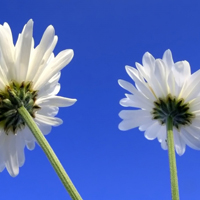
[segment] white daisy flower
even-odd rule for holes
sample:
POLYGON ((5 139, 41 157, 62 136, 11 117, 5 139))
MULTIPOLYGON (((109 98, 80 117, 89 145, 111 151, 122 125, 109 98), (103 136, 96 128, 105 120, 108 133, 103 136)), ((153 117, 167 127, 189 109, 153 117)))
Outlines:
POLYGON ((133 80, 135 82, 135 86, 128 82, 123 80, 119 80, 119 85, 131 93, 132 94, 125 94, 126 98, 121 100, 120 104, 125 107, 131 107, 139 109, 123 110, 118 114, 123 120, 119 125, 119 130, 128 130, 139 126, 139 131, 145 131, 144 136, 150 140, 157 138, 163 149, 167 149, 166 121, 168 116, 171 116, 173 120, 173 128, 175 148, 178 155, 183 155, 185 151, 186 145, 190 146, 191 148, 199 150, 200 148, 200 98, 198 95, 200 91, 200 70, 192 74, 189 63, 187 61, 173 62, 171 51, 167 50, 164 54, 162 59, 155 59, 149 52, 145 53, 142 60, 143 66, 136 62, 136 69, 126 65, 126 70, 128 74, 133 80))
POLYGON ((30 150, 34 149, 36 140, 20 116, 17 110, 17 103, 11 94, 14 94, 18 96, 44 135, 48 134, 51 130, 51 126, 57 126, 62 124, 62 120, 53 116, 58 113, 59 107, 64 107, 73 105, 76 101, 76 99, 65 98, 57 95, 60 89, 60 85, 58 82, 61 74, 60 70, 66 66, 71 60, 73 56, 73 50, 69 49, 61 51, 55 58, 53 51, 56 45, 58 38, 55 34, 54 27, 50 25, 46 29, 38 46, 34 48, 34 41, 32 36, 33 28, 33 21, 29 20, 19 35, 16 45, 13 44, 13 40, 11 30, 7 22, 0 26, 0 107, 0 171, 4 171, 5 166, 11 176, 15 176, 19 173, 19 169, 25 162, 24 149, 25 145, 30 150))

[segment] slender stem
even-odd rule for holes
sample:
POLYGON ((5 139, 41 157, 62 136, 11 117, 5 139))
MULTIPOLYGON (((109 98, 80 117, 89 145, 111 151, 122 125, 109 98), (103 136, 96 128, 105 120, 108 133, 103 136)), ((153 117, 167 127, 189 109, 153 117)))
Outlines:
POLYGON ((179 200, 179 192, 178 183, 177 172, 176 161, 174 145, 173 127, 173 122, 171 117, 169 116, 167 119, 167 134, 168 152, 169 156, 170 174, 171 186, 172 200, 179 200))
POLYGON ((37 141, 45 153, 50 162, 57 174, 61 180, 66 189, 73 200, 82 200, 82 199, 72 182, 67 174, 64 169, 53 150, 45 138, 29 113, 24 106, 23 106, 19 108, 18 111, 25 122, 30 129, 37 141))

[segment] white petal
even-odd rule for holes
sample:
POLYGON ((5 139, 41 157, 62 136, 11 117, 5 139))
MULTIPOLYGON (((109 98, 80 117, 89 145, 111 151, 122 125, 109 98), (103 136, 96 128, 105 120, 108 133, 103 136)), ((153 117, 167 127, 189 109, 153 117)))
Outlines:
POLYGON ((153 140, 157 137, 158 133, 158 131, 159 131, 161 127, 157 121, 153 121, 155 122, 149 127, 147 129, 145 132, 145 137, 149 140, 153 140))
POLYGON ((43 115, 52 116, 50 117, 57 115, 57 114, 59 110, 59 108, 57 107, 43 106, 42 105, 41 109, 38 110, 37 113, 43 115))
POLYGON ((46 74, 44 76, 42 73, 38 80, 34 83, 34 88, 37 88, 39 90, 44 83, 45 83, 52 77, 57 73, 64 67, 72 60, 74 54, 73 50, 69 49, 68 49, 59 53, 52 62, 48 65, 48 69, 42 72, 46 74))
POLYGON ((140 126, 139 125, 139 130, 142 131, 144 131, 148 129, 153 123, 152 121, 154 120, 150 121, 149 123, 143 124, 140 126))
POLYGON ((139 72, 144 78, 147 82, 149 81, 151 72, 149 71, 150 69, 147 70, 147 69, 140 64, 136 62, 135 65, 139 72))
POLYGON ((119 104, 125 107, 131 107, 140 108, 145 110, 149 110, 147 111, 151 112, 153 107, 150 105, 148 104, 151 103, 147 101, 147 104, 144 100, 146 99, 144 97, 141 101, 138 97, 139 96, 133 95, 124 94, 128 97, 127 98, 121 99, 119 103, 121 103, 119 104))
POLYGON ((3 78, 9 81, 7 82, 10 82, 11 78, 11 75, 8 68, 10 68, 6 65, 5 60, 2 53, 1 48, 0 50, 0 62, 1 68, 3 72, 3 73, 7 76, 3 78))
POLYGON ((124 80, 119 79, 118 82, 119 85, 126 90, 133 94, 135 94, 135 92, 139 93, 135 90, 137 89, 130 83, 124 80))
POLYGON ((171 70, 171 69, 174 64, 171 51, 169 49, 165 51, 163 55, 163 60, 165 64, 167 71, 166 69, 167 75, 168 75, 171 70))
POLYGON ((128 98, 125 98, 121 99, 119 103, 121 103, 119 104, 125 107, 133 107, 142 108, 139 106, 140 107, 135 106, 135 102, 134 102, 128 98))
POLYGON ((185 148, 185 143, 182 138, 181 136, 181 132, 178 132, 175 128, 173 131, 174 139, 174 143, 177 154, 180 156, 184 154, 185 150, 186 146, 185 148))
POLYGON ((26 145, 29 150, 33 150, 35 147, 35 142, 36 140, 33 135, 29 129, 29 127, 28 129, 25 125, 25 127, 21 132, 22 135, 24 139, 26 145))
POLYGON ((44 105, 54 106, 61 107, 67 107, 72 105, 77 101, 76 99, 72 99, 59 96, 49 96, 51 97, 41 98, 37 100, 37 104, 42 107, 44 105))
POLYGON ((177 62, 175 63, 173 68, 172 69, 175 79, 175 80, 179 87, 183 86, 184 82, 190 77, 191 73, 190 66, 188 62, 186 61, 179 61, 181 62, 177 62))
POLYGON ((2 172, 5 168, 5 164, 1 162, 0 165, 0 172, 2 172))
POLYGON ((137 70, 129 66, 127 66, 125 67, 128 74, 135 82, 137 87, 143 94, 151 100, 154 101, 155 99, 155 98, 152 93, 150 89, 146 83, 145 82, 140 75, 137 70))
POLYGON ((41 122, 37 122, 36 120, 36 122, 39 128, 44 135, 46 135, 50 133, 52 129, 52 126, 45 124, 41 122))
POLYGON ((119 115, 122 119, 124 119, 119 125, 119 129, 122 130, 128 130, 134 128, 143 124, 149 123, 151 120, 151 115, 148 111, 140 110, 124 110, 120 112, 119 115))
POLYGON ((24 164, 25 160, 24 150, 25 144, 25 142, 22 135, 20 134, 18 134, 16 140, 17 138, 17 150, 18 162, 20 167, 24 164))
POLYGON ((57 43, 58 39, 58 37, 56 36, 54 36, 54 39, 51 45, 47 50, 43 58, 42 57, 41 65, 38 69, 38 70, 33 79, 33 82, 36 82, 37 80, 41 75, 45 68, 45 66, 46 66, 50 63, 52 56, 54 59, 54 56, 52 52, 54 49, 57 43))
POLYGON ((169 72, 169 77, 168 75, 167 83, 169 87, 169 93, 173 96, 178 96, 180 91, 180 90, 177 84, 176 84, 173 72, 171 72, 173 71, 169 72))
POLYGON ((4 91, 6 86, 9 84, 7 78, 7 77, 4 72, 0 64, 0 78, 1 76, 0 81, 0 90, 3 90, 4 91))
POLYGON ((0 132, 0 147, 2 147, 5 143, 6 135, 4 131, 4 130, 1 129, 0 132))
POLYGON ((187 131, 197 139, 200 140, 200 127, 196 127, 192 125, 186 127, 184 127, 187 131))
POLYGON ((57 85, 60 78, 61 73, 60 72, 56 74, 47 82, 47 83, 42 86, 38 92, 38 98, 43 97, 41 96, 46 96, 52 93, 54 90, 56 86, 57 85))
POLYGON ((123 106, 131 106, 132 103, 132 107, 135 107, 148 109, 152 110, 152 105, 153 107, 152 101, 151 101, 139 91, 131 84, 129 82, 122 80, 118 80, 118 82, 120 86, 134 94, 134 95, 125 94, 127 98, 127 100, 124 99, 120 101, 120 104, 123 106))
POLYGON ((192 126, 200 128, 200 117, 198 116, 196 116, 192 121, 192 125, 191 123, 192 126))
POLYGON ((13 39, 11 30, 9 24, 5 22, 3 25, 5 31, 6 31, 8 39, 11 43, 13 43, 13 39))
POLYGON ((5 145, 4 144, 5 156, 5 165, 10 175, 14 177, 17 175, 18 175, 19 171, 19 166, 17 154, 16 147, 17 149, 16 144, 16 138, 17 136, 13 134, 8 134, 6 138, 5 145))
POLYGON ((159 59, 158 58, 155 62, 155 64, 154 79, 151 81, 155 81, 154 82, 151 86, 157 97, 166 97, 166 96, 168 93, 168 87, 166 77, 166 73, 165 66, 164 66, 162 61, 159 59))
POLYGON ((166 127, 165 126, 161 126, 160 130, 158 132, 158 137, 157 137, 159 142, 161 143, 161 146, 163 150, 167 150, 168 148, 167 144, 167 140, 166 127))
POLYGON ((14 46, 12 42, 11 40, 10 42, 10 38, 7 34, 7 33, 2 26, 1 24, 0 26, 0 46, 1 50, 4 60, 5 63, 8 68, 8 70, 11 76, 14 77, 15 70, 14 65, 14 46))
POLYGON ((27 77, 25 78, 29 81, 33 80, 33 78, 39 69, 39 68, 42 63, 42 59, 45 54, 48 50, 54 40, 55 31, 52 25, 48 26, 44 33, 39 45, 34 49, 29 68, 27 77))
POLYGON ((186 102, 189 101, 190 101, 195 98, 197 97, 197 95, 200 91, 200 86, 199 88, 200 80, 200 70, 197 71, 191 75, 189 79, 188 80, 186 89, 185 87, 183 92, 184 96, 183 98, 184 98, 186 102))
POLYGON ((186 127, 181 129, 182 137, 186 144, 192 148, 195 149, 200 150, 200 131, 199 133, 200 128, 197 128, 193 126, 188 126, 186 127))
POLYGON ((141 110, 123 110, 119 113, 119 117, 123 119, 132 119, 136 118, 140 116, 147 117, 151 117, 151 115, 149 111, 141 110))
POLYGON ((157 135, 158 140, 161 144, 161 146, 164 150, 168 149, 167 142, 167 141, 166 126, 161 126, 160 130, 158 132, 158 137, 157 135))
POLYGON ((151 73, 149 72, 153 70, 154 70, 155 60, 155 58, 148 52, 147 52, 143 55, 142 62, 144 67, 147 74, 151 73))
POLYGON ((2 172, 4 170, 5 166, 5 150, 4 145, 5 147, 5 142, 6 134, 4 133, 5 132, 0 130, 0 172, 2 172))
POLYGON ((126 94, 125 95, 127 98, 128 99, 133 102, 131 103, 135 105, 134 107, 143 108, 141 109, 149 110, 151 113, 153 106, 154 108, 153 102, 148 99, 145 97, 143 97, 143 98, 138 95, 134 95, 126 94))
POLYGON ((162 140, 161 142, 161 146, 163 150, 167 150, 168 149, 167 142, 166 140, 162 140))
POLYGON ((25 141, 25 142, 27 149, 32 150, 35 148, 35 142, 33 141, 25 141))
POLYGON ((30 55, 31 51, 32 41, 33 23, 32 19, 31 21, 30 19, 27 24, 25 26, 21 36, 21 43, 18 52, 19 50, 19 54, 16 62, 18 62, 15 64, 19 66, 15 66, 19 69, 17 69, 17 73, 19 73, 19 75, 17 81, 25 80, 26 77, 29 64, 30 55))
POLYGON ((52 117, 41 115, 36 113, 36 118, 34 119, 40 123, 41 122, 48 125, 54 126, 58 126, 62 124, 63 122, 60 118, 52 117))
POLYGON ((181 131, 182 135, 181 135, 186 144, 192 148, 198 150, 200 150, 200 139, 197 138, 193 135, 195 134, 192 129, 191 130, 189 126, 186 130, 186 128, 183 128, 181 131))
POLYGON ((54 88, 52 87, 53 88, 49 88, 48 92, 49 92, 47 96, 53 96, 57 95, 61 88, 60 82, 59 84, 58 82, 54 88))

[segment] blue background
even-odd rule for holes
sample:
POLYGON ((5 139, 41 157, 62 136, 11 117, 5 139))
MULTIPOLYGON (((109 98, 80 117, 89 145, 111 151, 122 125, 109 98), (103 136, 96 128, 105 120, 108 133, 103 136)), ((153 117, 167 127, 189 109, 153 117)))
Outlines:
MULTIPOLYGON (((184 60, 189 60, 193 72, 200 68, 200 1, 170 0, 166 1, 160 0, 95 0, 26 0, 1 1, 0 12, 0 23, 9 22, 15 42, 24 25, 31 17, 34 21, 34 33, 35 43, 38 44, 46 27, 51 24, 54 26, 59 39, 55 50, 55 54, 62 50, 69 48, 74 49, 75 55, 71 63, 62 70, 60 95, 79 99, 74 106, 67 108, 61 108, 58 116, 64 120, 64 124, 53 129, 47 138, 82 196, 84 200, 167 200, 171 198, 170 191, 169 168, 167 151, 162 150, 158 141, 149 141, 144 138, 143 133, 136 128, 126 132, 118 131, 118 125, 121 120, 118 116, 119 111, 123 109, 119 104, 119 100, 124 97, 125 90, 119 87, 117 82, 118 78, 131 81, 125 71, 124 65, 134 66, 135 61, 140 63, 143 55, 147 50, 157 58, 162 56, 166 49, 171 49, 175 61, 184 60)), ((20 174, 15 178, 10 177, 5 169, 0 175, 0 199, 9 199, 65 200, 70 199, 41 149, 37 145, 34 151, 25 150, 26 158, 24 166, 20 168, 20 174)), ((181 200, 199 200, 200 192, 200 152, 187 148, 186 152, 182 157, 177 156, 177 161, 181 200)))

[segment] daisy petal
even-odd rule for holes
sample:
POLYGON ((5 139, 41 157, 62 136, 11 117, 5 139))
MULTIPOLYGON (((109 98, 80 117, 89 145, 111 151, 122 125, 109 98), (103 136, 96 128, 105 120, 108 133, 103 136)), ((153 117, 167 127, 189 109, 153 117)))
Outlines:
POLYGON ((5 165, 10 175, 14 177, 17 175, 18 175, 19 171, 19 165, 18 161, 16 147, 17 149, 16 144, 16 136, 11 134, 9 134, 6 139, 5 144, 6 144, 5 147, 6 148, 5 151, 5 165))
POLYGON ((145 137, 149 140, 153 140, 157 137, 158 133, 159 129, 160 131, 160 126, 156 120, 151 126, 146 129, 145 133, 145 137))
POLYGON ((164 62, 167 70, 165 71, 169 72, 166 74, 170 74, 168 73, 170 72, 173 65, 174 65, 174 61, 173 60, 171 51, 169 49, 165 51, 163 55, 163 59, 162 59, 164 62))
POLYGON ((150 114, 148 112, 141 110, 134 110, 130 111, 126 110, 124 110, 119 113, 120 118, 124 119, 119 125, 119 129, 122 130, 128 130, 134 128, 143 124, 144 123, 149 123, 151 120, 150 114))
POLYGON ((179 156, 183 155, 185 151, 185 143, 182 138, 181 136, 181 132, 178 132, 175 128, 174 130, 174 142, 176 151, 179 156))
POLYGON ((48 26, 44 33, 39 45, 34 49, 33 54, 30 61, 31 61, 29 66, 28 73, 26 78, 28 81, 33 80, 33 79, 35 75, 35 70, 36 72, 38 71, 40 66, 43 62, 42 60, 46 52, 51 45, 54 40, 55 31, 53 27, 54 26, 48 26))
POLYGON ((154 100, 155 98, 152 93, 148 86, 147 85, 144 80, 141 80, 140 74, 133 68, 129 66, 127 66, 125 67, 128 74, 135 82, 138 89, 139 88, 140 91, 147 96, 147 98, 154 100))
POLYGON ((36 114, 36 119, 35 120, 39 122, 41 122, 48 125, 55 126, 61 125, 63 122, 60 118, 46 116, 38 114, 36 114))
POLYGON ((72 105, 77 101, 76 99, 72 99, 59 96, 49 96, 51 97, 42 98, 38 99, 37 104, 41 106, 45 105, 54 106, 63 107, 67 107, 72 105))
POLYGON ((186 61, 183 61, 175 63, 173 68, 172 70, 175 77, 176 82, 180 87, 183 86, 184 82, 190 77, 191 73, 190 66, 188 62, 186 61))
POLYGON ((121 87, 133 94, 137 91, 135 87, 130 83, 126 81, 119 79, 118 82, 121 87))
POLYGON ((151 68, 154 67, 155 62, 155 58, 148 52, 146 52, 143 57, 142 60, 143 65, 145 69, 146 73, 150 73, 151 70, 155 70, 151 68))
POLYGON ((200 140, 194 137, 191 133, 192 132, 191 129, 185 130, 187 129, 182 129, 182 137, 186 144, 192 148, 198 150, 200 150, 200 140))
MULTIPOLYGON (((43 84, 44 84, 52 77, 64 67, 72 60, 74 54, 73 50, 69 49, 68 49, 61 52, 55 57, 54 61, 50 63, 48 68, 45 71, 46 76, 44 77, 41 75, 38 80, 34 83, 34 88, 37 88, 39 90, 43 84)), ((44 71, 43 72, 44 74, 44 71)))
POLYGON ((40 123, 36 122, 39 128, 44 135, 46 135, 50 133, 52 129, 52 126, 45 124, 44 124, 40 122, 38 122, 40 123))
POLYGON ((18 49, 19 53, 17 63, 18 66, 16 67, 18 68, 17 73, 19 73, 18 79, 15 79, 18 81, 27 79, 26 78, 27 73, 28 69, 27 66, 29 65, 30 53, 31 53, 32 39, 33 25, 33 21, 31 20, 29 20, 25 27, 23 33, 22 31, 20 48, 19 51, 18 49))

